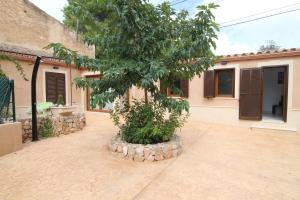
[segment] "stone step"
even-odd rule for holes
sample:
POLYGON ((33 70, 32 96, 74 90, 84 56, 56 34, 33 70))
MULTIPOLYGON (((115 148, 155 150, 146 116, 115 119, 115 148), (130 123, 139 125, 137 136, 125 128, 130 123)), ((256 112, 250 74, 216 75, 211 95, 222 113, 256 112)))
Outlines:
POLYGON ((265 125, 252 125, 250 128, 250 129, 255 131, 255 130, 267 132, 278 133, 288 133, 297 134, 298 132, 299 131, 295 128, 281 127, 277 126, 265 125))

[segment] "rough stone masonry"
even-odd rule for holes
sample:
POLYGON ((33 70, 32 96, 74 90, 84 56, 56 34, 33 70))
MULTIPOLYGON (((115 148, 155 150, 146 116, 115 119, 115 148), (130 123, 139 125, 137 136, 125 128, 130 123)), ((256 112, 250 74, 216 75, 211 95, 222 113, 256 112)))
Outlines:
MULTIPOLYGON (((86 119, 84 113, 73 113, 72 115, 68 116, 59 116, 61 115, 51 117, 54 127, 54 136, 58 136, 64 134, 64 135, 78 131, 83 129, 83 128, 86 124, 86 119)), ((31 140, 32 136, 32 123, 31 118, 27 118, 18 120, 22 123, 22 139, 23 143, 29 140, 31 140)), ((37 123, 38 129, 47 117, 38 117, 38 121, 37 123)))
POLYGON ((182 151, 182 145, 180 140, 180 136, 174 135, 170 141, 163 143, 143 145, 144 144, 134 144, 128 143, 123 140, 122 140, 120 135, 118 135, 113 137, 110 144, 109 145, 109 149, 115 154, 126 159, 128 159, 141 162, 146 161, 150 161, 150 162, 163 160, 178 156, 182 151))

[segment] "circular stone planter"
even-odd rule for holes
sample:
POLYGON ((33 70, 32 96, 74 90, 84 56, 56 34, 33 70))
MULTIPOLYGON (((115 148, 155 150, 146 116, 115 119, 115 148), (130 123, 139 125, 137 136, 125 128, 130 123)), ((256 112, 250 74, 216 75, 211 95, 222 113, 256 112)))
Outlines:
POLYGON ((174 135, 170 141, 163 143, 143 145, 144 144, 137 144, 127 143, 126 141, 122 140, 120 135, 118 135, 113 137, 109 145, 109 150, 120 157, 124 157, 123 158, 141 162, 146 161, 150 161, 150 162, 163 160, 178 156, 182 151, 182 145, 180 140, 180 136, 174 135))

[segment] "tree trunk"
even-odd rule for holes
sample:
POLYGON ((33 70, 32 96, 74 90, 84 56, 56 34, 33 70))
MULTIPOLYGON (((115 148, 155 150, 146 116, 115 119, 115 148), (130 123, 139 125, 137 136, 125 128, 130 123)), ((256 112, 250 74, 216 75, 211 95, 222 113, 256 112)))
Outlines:
POLYGON ((148 94, 146 89, 144 89, 145 100, 145 104, 148 104, 148 94))

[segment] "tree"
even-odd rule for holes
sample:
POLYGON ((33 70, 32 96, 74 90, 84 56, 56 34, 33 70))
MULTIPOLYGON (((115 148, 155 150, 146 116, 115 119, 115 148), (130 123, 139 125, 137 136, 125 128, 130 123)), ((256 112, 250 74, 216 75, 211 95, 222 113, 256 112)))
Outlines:
POLYGON ((115 99, 124 95, 129 88, 135 86, 145 91, 145 99, 147 104, 147 94, 150 94, 154 102, 171 112, 181 113, 183 111, 188 111, 188 104, 186 100, 169 98, 161 92, 157 84, 159 81, 162 87, 168 87, 173 90, 179 89, 174 86, 175 79, 187 79, 191 80, 194 76, 199 75, 209 67, 214 65, 215 59, 212 49, 216 47, 215 41, 218 27, 211 10, 218 6, 214 4, 203 5, 197 6, 198 12, 194 18, 189 18, 187 10, 176 13, 168 2, 155 6, 145 0, 115 0, 111 1, 89 0, 69 0, 69 5, 65 8, 66 24, 74 28, 76 19, 81 19, 80 31, 84 40, 90 44, 94 44, 98 50, 97 58, 93 59, 80 55, 76 52, 66 48, 60 44, 51 44, 47 47, 54 49, 54 56, 64 60, 68 64, 75 64, 78 68, 83 67, 91 71, 99 71, 102 75, 101 80, 79 78, 75 80, 76 85, 83 88, 88 86, 92 88, 91 103, 92 107, 114 101, 115 99))
POLYGON ((277 43, 273 40, 267 40, 264 45, 261 45, 259 49, 260 52, 263 52, 275 50, 279 50, 280 48, 279 44, 278 46, 277 43))

